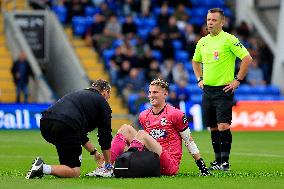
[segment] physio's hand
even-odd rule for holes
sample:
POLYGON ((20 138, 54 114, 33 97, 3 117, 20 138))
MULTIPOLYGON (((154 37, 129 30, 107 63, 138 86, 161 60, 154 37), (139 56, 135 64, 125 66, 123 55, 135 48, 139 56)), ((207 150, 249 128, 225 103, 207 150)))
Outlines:
POLYGON ((94 155, 94 159, 96 162, 98 166, 98 167, 102 167, 104 163, 105 160, 104 159, 103 155, 98 152, 97 151, 94 155))

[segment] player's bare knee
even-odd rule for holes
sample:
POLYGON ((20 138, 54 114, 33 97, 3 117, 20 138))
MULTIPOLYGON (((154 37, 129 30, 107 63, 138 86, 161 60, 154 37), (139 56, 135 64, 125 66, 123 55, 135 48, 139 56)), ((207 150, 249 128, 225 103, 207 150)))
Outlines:
POLYGON ((123 134, 131 131, 128 131, 134 128, 132 126, 127 124, 123 124, 118 131, 118 133, 122 133, 123 134))
POLYGON ((135 138, 139 139, 137 140, 141 139, 139 140, 144 140, 145 136, 147 133, 143 130, 139 130, 135 136, 135 138))
POLYGON ((218 126, 218 130, 221 131, 227 130, 230 129, 230 124, 226 123, 219 123, 218 126))

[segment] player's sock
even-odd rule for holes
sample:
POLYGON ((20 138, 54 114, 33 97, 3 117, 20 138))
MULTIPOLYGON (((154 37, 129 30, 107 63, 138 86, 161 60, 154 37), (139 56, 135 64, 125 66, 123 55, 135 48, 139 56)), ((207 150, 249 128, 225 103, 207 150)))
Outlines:
POLYGON ((43 164, 43 173, 45 174, 49 174, 47 175, 51 174, 51 166, 46 164, 43 164))
POLYGON ((221 157, 222 163, 227 162, 229 161, 229 157, 231 149, 232 137, 232 135, 230 129, 222 131, 220 131, 221 148, 221 157))
POLYGON ((140 140, 134 139, 133 139, 130 144, 129 149, 133 148, 136 149, 138 150, 136 151, 143 151, 144 147, 144 144, 139 141, 140 140))
POLYGON ((221 154, 220 139, 220 131, 218 130, 213 130, 215 131, 211 131, 211 139, 213 148, 215 155, 215 161, 220 164, 221 162, 221 154))
POLYGON ((111 163, 115 163, 114 162, 118 156, 122 154, 127 143, 126 139, 123 134, 119 133, 117 134, 116 134, 111 144, 111 150, 110 148, 111 154, 111 163))

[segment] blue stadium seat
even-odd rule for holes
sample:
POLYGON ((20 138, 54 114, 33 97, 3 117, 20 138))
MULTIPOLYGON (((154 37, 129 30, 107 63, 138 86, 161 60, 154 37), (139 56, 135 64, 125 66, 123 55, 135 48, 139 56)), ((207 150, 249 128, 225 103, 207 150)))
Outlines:
POLYGON ((124 41, 121 39, 115 39, 112 43, 112 48, 114 48, 114 49, 124 44, 124 41))
POLYGON ((235 92, 235 94, 241 94, 239 95, 248 94, 253 94, 252 91, 251 86, 250 86, 246 84, 241 84, 235 92))
POLYGON ((190 84, 196 84, 197 81, 195 75, 193 74, 189 74, 189 79, 188 80, 190 84))
POLYGON ((187 61, 189 62, 185 62, 184 65, 185 68, 189 74, 194 74, 194 72, 191 61, 187 61))
POLYGON ((275 95, 259 95, 259 100, 269 100, 267 101, 271 100, 271 101, 275 100, 279 100, 279 96, 275 95))
POLYGON ((280 95, 281 91, 280 91, 279 87, 272 85, 270 85, 266 87, 268 92, 268 94, 275 95, 280 95))
POLYGON ((181 50, 183 46, 182 42, 179 40, 173 40, 172 43, 174 49, 177 50, 181 50))
POLYGON ((260 96, 258 95, 235 95, 235 99, 238 101, 244 100, 242 101, 255 101, 260 100, 260 96))
POLYGON ((149 19, 144 19, 144 26, 143 27, 151 28, 151 29, 155 27, 157 24, 157 23, 156 19, 152 18, 147 18, 149 19))
POLYGON ((152 50, 152 54, 153 58, 154 58, 160 62, 164 59, 163 58, 162 53, 158 50, 152 50))
POLYGON ((82 36, 81 37, 85 35, 87 28, 87 22, 85 17, 79 16, 74 16, 72 19, 72 27, 74 35, 78 36, 82 36))
POLYGON ((208 12, 208 8, 206 7, 196 7, 191 9, 191 13, 192 15, 190 16, 195 17, 200 17, 204 19, 205 19, 208 12))
POLYGON ((191 94, 196 94, 201 95, 202 94, 202 90, 200 89, 196 83, 192 84, 188 84, 186 87, 191 94))
POLYGON ((183 63, 188 62, 189 58, 189 53, 186 51, 181 50, 177 50, 176 52, 175 50, 175 60, 178 62, 182 62, 183 63))
POLYGON ((139 95, 135 93, 130 93, 128 97, 128 102, 127 102, 129 110, 130 110, 130 113, 135 114, 136 112, 135 102, 139 97, 139 95))
POLYGON ((202 102, 202 95, 200 94, 193 94, 193 96, 192 94, 190 98, 193 104, 201 104, 202 102))
POLYGON ((205 17, 194 16, 190 18, 189 23, 193 25, 200 26, 202 26, 205 22, 205 17))
POLYGON ((105 68, 109 69, 110 67, 110 63, 109 62, 111 58, 115 53, 115 49, 105 49, 102 54, 105 65, 105 68))
POLYGON ((55 5, 57 6, 53 6, 52 9, 56 15, 58 19, 62 24, 66 23, 67 19, 67 10, 65 6, 55 5))
POLYGON ((150 31, 148 28, 138 28, 137 34, 141 39, 145 41, 150 31))
POLYGON ((93 21, 93 17, 89 16, 87 16, 86 18, 85 16, 86 24, 86 29, 87 29, 92 25, 94 20, 93 21))
POLYGON ((233 17, 234 14, 233 13, 231 10, 232 9, 226 8, 222 9, 224 10, 224 13, 226 17, 233 17))
POLYGON ((177 85, 175 84, 170 84, 169 87, 169 91, 176 91, 177 85))
POLYGON ((98 13, 101 13, 101 9, 98 7, 90 6, 86 6, 84 12, 85 10, 85 16, 91 16, 91 17, 98 13))

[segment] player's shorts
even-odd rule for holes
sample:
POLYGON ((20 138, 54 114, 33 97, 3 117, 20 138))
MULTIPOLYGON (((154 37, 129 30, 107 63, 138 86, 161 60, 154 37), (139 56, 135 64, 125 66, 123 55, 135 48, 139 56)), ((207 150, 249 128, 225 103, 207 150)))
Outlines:
POLYGON ((203 116, 203 120, 205 124, 206 127, 217 127, 218 122, 219 123, 226 123, 231 124, 232 118, 232 107, 234 103, 234 95, 230 92, 232 91, 226 92, 224 92, 223 89, 226 86, 206 86, 205 84, 203 91, 202 110, 203 116))
POLYGON ((170 154, 166 151, 163 150, 160 156, 160 170, 162 175, 173 175, 177 174, 179 167, 179 163, 177 161, 170 157, 170 154))
POLYGON ((42 118, 40 121, 40 127, 41 133, 45 140, 55 145, 56 147, 59 158, 59 161, 61 165, 66 165, 72 168, 81 166, 81 160, 82 150, 80 136, 80 130, 77 130, 74 128, 66 125, 62 122, 55 120, 42 118))

